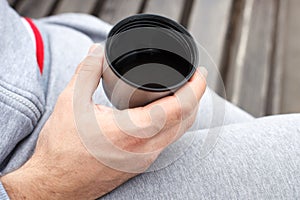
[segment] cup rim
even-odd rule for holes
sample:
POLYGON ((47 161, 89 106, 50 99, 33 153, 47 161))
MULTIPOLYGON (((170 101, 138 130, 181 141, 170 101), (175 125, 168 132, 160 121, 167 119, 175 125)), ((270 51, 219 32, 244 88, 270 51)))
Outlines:
POLYGON ((199 61, 199 57, 198 52, 197 45, 194 39, 190 33, 180 24, 170 19, 160 15, 150 14, 137 14, 128 17, 124 19, 119 22, 109 31, 105 45, 105 53, 106 61, 109 67, 115 75, 129 85, 142 90, 153 92, 158 92, 175 91, 181 87, 188 82, 195 72, 199 61), (109 58, 109 48, 112 41, 113 36, 120 33, 125 31, 130 30, 130 27, 125 30, 121 29, 126 25, 130 25, 130 23, 135 23, 138 21, 150 22, 157 23, 158 27, 165 28, 169 28, 185 36, 184 39, 193 55, 191 55, 193 59, 192 68, 189 73, 183 80, 176 84, 169 87, 163 88, 150 88, 139 85, 127 79, 118 72, 113 66, 109 58))

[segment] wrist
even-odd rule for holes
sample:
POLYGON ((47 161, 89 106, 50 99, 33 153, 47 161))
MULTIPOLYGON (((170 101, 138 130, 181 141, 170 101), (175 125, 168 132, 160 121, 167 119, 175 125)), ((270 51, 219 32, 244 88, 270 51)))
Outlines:
POLYGON ((33 172, 31 173, 26 170, 22 168, 19 169, 4 176, 1 179, 2 184, 6 191, 10 199, 13 200, 18 199, 16 200, 29 199, 45 199, 42 197, 47 197, 42 195, 43 190, 39 189, 38 187, 42 178, 38 178, 39 176, 38 174, 33 172))

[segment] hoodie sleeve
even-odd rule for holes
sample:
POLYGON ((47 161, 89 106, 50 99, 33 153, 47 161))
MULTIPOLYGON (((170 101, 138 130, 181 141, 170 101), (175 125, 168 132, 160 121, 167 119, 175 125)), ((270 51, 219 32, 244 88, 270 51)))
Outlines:
POLYGON ((9 199, 8 195, 3 186, 1 182, 0 183, 0 199, 3 200, 9 200, 9 199))

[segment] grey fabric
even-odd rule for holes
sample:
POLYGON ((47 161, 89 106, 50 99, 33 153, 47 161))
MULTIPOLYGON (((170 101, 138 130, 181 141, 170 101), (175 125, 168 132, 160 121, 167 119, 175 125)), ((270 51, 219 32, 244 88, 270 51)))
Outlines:
MULTIPOLYGON (((178 141, 167 148, 150 168, 148 172, 132 179, 107 195, 103 199, 204 199, 254 198, 258 199, 281 198, 300 198, 299 182, 300 178, 299 164, 299 115, 289 115, 256 119, 218 96, 212 91, 208 89, 202 99, 196 122, 190 130, 178 141), (209 146, 208 154, 203 154, 203 145, 208 144, 211 135, 215 136, 217 143, 209 146)), ((58 96, 70 79, 77 65, 86 54, 92 43, 103 41, 111 26, 89 15, 69 14, 61 15, 34 21, 42 34, 45 44, 45 63, 44 74, 40 75, 31 41, 18 15, 11 9, 4 0, 0 0, 0 96, 0 171, 4 174, 18 168, 32 155, 40 130, 52 111, 58 96)), ((110 106, 104 94, 101 83, 94 97, 95 102, 110 106)), ((4 191, 0 189, 0 195, 4 195, 4 191)))
POLYGON ((9 198, 1 182, 0 183, 0 199, 3 200, 9 200, 9 198))
MULTIPOLYGON (((145 200, 149 199, 300 199, 300 193, 300 114, 296 115, 292 115, 268 117, 255 120, 247 123, 227 125, 223 129, 213 150, 206 156, 201 159, 201 151, 202 145, 205 140, 206 130, 201 130, 188 133, 183 138, 194 137, 192 145, 188 149, 183 156, 165 168, 154 172, 146 173, 134 178, 101 199, 141 199, 145 200)), ((217 127, 211 131, 219 131, 217 127)))

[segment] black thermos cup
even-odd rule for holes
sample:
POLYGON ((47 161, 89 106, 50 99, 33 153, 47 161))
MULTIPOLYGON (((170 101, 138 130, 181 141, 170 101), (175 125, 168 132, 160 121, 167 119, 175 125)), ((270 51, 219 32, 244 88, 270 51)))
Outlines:
POLYGON ((153 101, 173 93, 186 83, 194 74, 199 61, 197 45, 190 33, 182 26, 174 21, 165 17, 149 14, 140 14, 126 18, 115 25, 109 33, 105 46, 106 67, 103 73, 103 88, 108 98, 116 108, 121 109, 143 106, 153 101))

